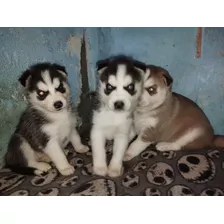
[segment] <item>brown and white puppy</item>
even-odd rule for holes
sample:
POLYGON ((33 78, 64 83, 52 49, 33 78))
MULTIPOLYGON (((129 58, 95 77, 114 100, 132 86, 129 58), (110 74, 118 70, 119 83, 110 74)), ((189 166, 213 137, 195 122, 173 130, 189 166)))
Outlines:
POLYGON ((197 104, 191 100, 179 94, 172 92, 172 86, 173 80, 168 71, 160 67, 149 65, 144 78, 144 90, 140 101, 134 115, 134 122, 135 130, 138 136, 136 140, 131 144, 126 152, 124 160, 129 160, 141 153, 144 150, 152 143, 157 143, 156 148, 160 151, 176 151, 182 149, 197 149, 207 147, 212 145, 214 137, 214 131, 207 117, 197 104))

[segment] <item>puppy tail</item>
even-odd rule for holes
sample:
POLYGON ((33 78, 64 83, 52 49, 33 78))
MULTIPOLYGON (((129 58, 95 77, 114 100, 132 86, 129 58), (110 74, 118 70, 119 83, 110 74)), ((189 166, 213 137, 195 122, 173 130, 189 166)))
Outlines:
POLYGON ((214 137, 213 144, 214 146, 220 148, 224 148, 224 136, 222 135, 215 135, 214 137))
POLYGON ((38 175, 38 176, 44 173, 42 172, 41 172, 35 168, 29 167, 24 167, 18 166, 8 165, 6 166, 5 167, 5 168, 9 168, 12 172, 23 175, 27 175, 31 176, 32 175, 38 175))

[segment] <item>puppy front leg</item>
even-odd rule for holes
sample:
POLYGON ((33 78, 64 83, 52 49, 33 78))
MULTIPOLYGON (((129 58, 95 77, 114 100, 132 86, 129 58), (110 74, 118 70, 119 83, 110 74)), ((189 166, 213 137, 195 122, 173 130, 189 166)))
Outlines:
POLYGON ((111 177, 117 177, 121 175, 122 175, 123 171, 123 166, 122 166, 124 155, 125 152, 128 146, 129 140, 129 136, 127 135, 118 135, 120 134, 116 135, 114 139, 113 154, 109 167, 108 171, 108 175, 111 177))
MULTIPOLYGON (((189 130, 188 130, 182 133, 179 133, 180 136, 175 138, 175 137, 169 142, 159 142, 156 146, 156 148, 157 150, 162 152, 167 151, 178 151, 180 150, 189 144, 193 142, 201 136, 203 132, 200 128, 194 128, 189 130)), ((193 149, 194 147, 193 145, 193 147, 191 146, 193 149)), ((197 148, 196 146, 195 149, 197 148)))
POLYGON ((50 163, 51 161, 51 160, 45 153, 41 152, 35 152, 35 156, 37 161, 42 162, 50 163))
POLYGON ((136 134, 135 130, 133 126, 131 126, 129 137, 129 142, 133 140, 133 139, 136 135, 136 134))
POLYGON ((76 152, 81 153, 85 153, 89 151, 89 147, 82 144, 80 136, 76 129, 77 128, 73 128, 73 129, 70 135, 70 141, 72 144, 76 152))
POLYGON ((101 176, 106 176, 107 174, 107 170, 106 153, 105 146, 106 140, 104 135, 103 134, 102 130, 98 129, 93 127, 92 131, 91 132, 91 140, 92 148, 93 166, 93 172, 98 175, 101 176))
POLYGON ((44 151, 50 158, 53 162, 60 173, 64 176, 70 175, 74 173, 74 167, 69 164, 67 159, 63 151, 60 146, 56 141, 50 140, 47 146, 44 151))
POLYGON ((143 141, 141 135, 142 134, 140 134, 135 141, 131 143, 131 144, 127 150, 124 157, 124 161, 128 161, 135 157, 145 150, 148 146, 152 144, 152 142, 150 141, 143 141))

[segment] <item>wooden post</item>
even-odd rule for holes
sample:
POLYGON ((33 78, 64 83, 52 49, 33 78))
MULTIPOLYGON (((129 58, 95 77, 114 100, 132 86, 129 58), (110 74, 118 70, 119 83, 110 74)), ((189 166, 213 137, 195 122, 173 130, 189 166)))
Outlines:
POLYGON ((196 44, 196 58, 200 58, 201 57, 201 53, 202 41, 202 27, 198 27, 197 29, 196 44))

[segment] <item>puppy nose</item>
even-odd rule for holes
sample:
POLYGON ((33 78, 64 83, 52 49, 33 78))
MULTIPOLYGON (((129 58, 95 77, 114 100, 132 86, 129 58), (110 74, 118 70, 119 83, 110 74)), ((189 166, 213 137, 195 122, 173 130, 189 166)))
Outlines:
POLYGON ((57 101, 54 103, 54 107, 57 109, 58 109, 62 108, 63 104, 61 101, 57 101))
POLYGON ((124 103, 121 101, 116 101, 114 104, 114 108, 117 110, 122 110, 124 107, 124 103))

